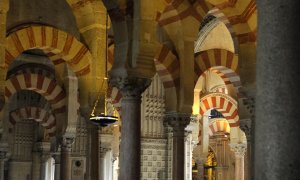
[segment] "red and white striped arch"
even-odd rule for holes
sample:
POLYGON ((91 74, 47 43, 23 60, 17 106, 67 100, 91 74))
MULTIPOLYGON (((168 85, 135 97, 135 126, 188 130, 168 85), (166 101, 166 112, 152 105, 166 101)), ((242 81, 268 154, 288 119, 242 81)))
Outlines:
POLYGON ((180 78, 179 80, 180 72, 180 63, 178 59, 171 51, 167 46, 164 45, 163 44, 154 59, 156 70, 162 82, 165 89, 174 88, 178 88, 179 86, 180 78))
POLYGON ((230 125, 230 127, 239 127, 240 123, 239 121, 238 110, 237 101, 231 97, 227 95, 220 93, 212 93, 205 96, 200 99, 200 116, 202 117, 206 111, 210 110, 211 109, 215 109, 221 113, 227 120, 230 125))
POLYGON ((80 76, 88 74, 90 71, 90 65, 92 58, 92 56, 88 49, 79 41, 71 35, 65 32, 55 28, 48 26, 31 26, 19 30, 12 33, 7 36, 6 41, 6 45, 5 62, 7 66, 22 53, 27 50, 37 48, 43 50, 49 57, 53 61, 54 65, 58 65, 64 62, 67 62, 76 75, 80 76))
POLYGON ((226 119, 221 119, 217 118, 219 119, 214 119, 210 122, 209 126, 209 130, 208 132, 209 136, 213 136, 215 134, 219 132, 223 132, 225 134, 230 134, 230 126, 226 119))
POLYGON ((17 109, 11 112, 10 113, 10 121, 12 125, 15 125, 16 123, 21 121, 25 119, 33 119, 37 122, 41 123, 41 124, 46 130, 49 135, 50 136, 54 136, 56 131, 56 120, 53 114, 46 110, 39 107, 27 107, 23 108, 17 109))
POLYGON ((218 8, 215 7, 209 11, 208 14, 215 16, 220 21, 224 23, 231 35, 231 37, 233 41, 234 46, 234 50, 235 54, 238 54, 239 52, 239 44, 237 36, 231 24, 228 19, 218 8))
POLYGON ((214 92, 215 92, 219 93, 228 94, 228 90, 226 86, 224 85, 220 85, 222 86, 217 86, 213 88, 209 91, 214 92))
POLYGON ((121 117, 121 103, 122 95, 120 91, 115 87, 109 87, 107 92, 107 96, 110 100, 110 101, 115 109, 115 111, 116 109, 121 117))
POLYGON ((231 52, 223 49, 211 49, 209 50, 203 51, 196 55, 195 60, 194 72, 195 74, 195 80, 196 80, 207 70, 212 67, 217 66, 222 66, 232 70, 236 72, 237 71, 238 63, 238 56, 231 52))
POLYGON ((242 86, 239 75, 233 71, 233 70, 223 66, 217 66, 210 68, 211 71, 219 75, 223 80, 226 86, 231 85, 234 87, 236 95, 238 98, 242 96, 239 91, 239 88, 242 86))
POLYGON ((166 26, 170 24, 178 22, 188 17, 192 17, 198 21, 199 22, 201 22, 207 13, 212 7, 209 3, 206 3, 206 1, 197 1, 192 4, 194 5, 191 5, 189 1, 185 0, 173 0, 171 3, 166 6, 163 12, 160 16, 158 20, 158 23, 161 27, 166 26))
POLYGON ((52 110, 54 114, 58 113, 62 113, 66 111, 66 96, 65 92, 62 88, 62 87, 58 85, 56 81, 40 74, 36 74, 26 73, 25 74, 21 74, 15 75, 6 80, 5 93, 6 103, 10 97, 15 93, 18 91, 23 90, 31 90, 36 92, 42 95, 51 104, 52 110))

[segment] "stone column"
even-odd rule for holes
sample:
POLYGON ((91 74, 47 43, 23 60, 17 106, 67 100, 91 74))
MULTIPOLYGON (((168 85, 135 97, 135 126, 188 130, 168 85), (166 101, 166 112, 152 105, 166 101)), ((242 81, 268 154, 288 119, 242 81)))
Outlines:
POLYGON ((190 131, 186 131, 185 134, 185 179, 188 180, 192 180, 192 147, 193 149, 192 144, 192 132, 190 131))
POLYGON ((47 177, 47 161, 49 158, 49 153, 48 155, 46 154, 42 154, 40 157, 40 180, 45 180, 47 179, 46 175, 47 177))
POLYGON ((245 133, 247 141, 247 148, 245 156, 245 162, 244 160, 245 166, 245 180, 250 180, 251 174, 251 164, 253 163, 252 160, 251 151, 252 153, 251 140, 251 132, 252 134, 251 127, 251 121, 255 118, 254 116, 250 119, 240 119, 240 126, 241 130, 245 133))
POLYGON ((53 157, 55 161, 55 165, 54 176, 54 180, 60 180, 60 174, 61 162, 61 158, 60 151, 59 151, 55 153, 54 152, 53 157))
POLYGON ((200 158, 196 160, 197 168, 198 172, 197 173, 197 180, 203 180, 204 178, 204 165, 206 161, 207 158, 200 158))
POLYGON ((144 90, 149 86, 151 81, 149 79, 139 78, 127 78, 122 81, 117 81, 116 79, 112 79, 110 83, 114 86, 117 86, 120 90, 122 94, 122 100, 121 104, 122 110, 122 120, 121 135, 120 158, 120 180, 140 180, 140 154, 141 122, 141 95, 144 90))
POLYGON ((0 180, 4 180, 4 168, 7 152, 5 151, 0 151, 0 180))
POLYGON ((86 171, 86 179, 89 180, 97 179, 99 178, 98 171, 98 158, 98 141, 99 143, 98 136, 98 126, 96 126, 88 122, 87 125, 87 142, 86 144, 87 148, 86 171))
POLYGON ((190 120, 190 114, 180 113, 172 113, 168 112, 170 113, 166 113, 166 118, 168 122, 173 128, 173 162, 172 173, 173 171, 172 178, 174 180, 183 180, 184 178, 184 170, 185 164, 184 166, 185 152, 185 129, 188 124, 189 124, 190 120))
POLYGON ((247 146, 248 145, 240 143, 242 144, 230 144, 231 149, 234 153, 235 155, 235 180, 244 180, 245 176, 244 169, 244 159, 245 153, 247 149, 247 146))
POLYGON ((44 180, 46 179, 46 175, 47 169, 46 171, 47 165, 47 161, 50 157, 50 146, 51 146, 49 142, 39 142, 38 144, 37 142, 38 149, 40 153, 40 180, 44 180))
POLYGON ((75 137, 62 137, 61 154, 61 164, 60 175, 60 179, 65 180, 71 180, 71 162, 70 158, 71 152, 71 147, 74 142, 75 137))
POLYGON ((36 148, 32 154, 32 180, 40 180, 40 154, 37 150, 36 148))
POLYGON ((300 30, 298 23, 300 19, 299 11, 300 7, 299 1, 289 0, 282 1, 278 0, 271 1, 267 0, 257 0, 258 10, 258 32, 257 37, 259 37, 257 41, 257 72, 256 113, 256 117, 254 125, 254 158, 253 164, 255 180, 300 179, 300 171, 297 169, 300 165, 300 147, 299 143, 300 131, 300 120, 299 122, 300 113, 299 109, 300 105, 300 88, 299 84, 300 80, 300 45, 299 47, 300 38, 299 34, 300 30))
POLYGON ((212 140, 212 142, 214 138, 215 144, 215 153, 217 161, 217 167, 215 167, 217 178, 219 180, 226 180, 228 175, 228 155, 226 149, 228 146, 228 138, 223 136, 225 135, 222 133, 221 133, 219 134, 214 135, 212 140))
POLYGON ((99 162, 99 170, 100 168, 99 175, 99 179, 102 180, 108 180, 105 177, 106 173, 105 172, 105 157, 106 153, 111 149, 105 148, 101 148, 100 146, 100 150, 99 157, 100 155, 99 162))

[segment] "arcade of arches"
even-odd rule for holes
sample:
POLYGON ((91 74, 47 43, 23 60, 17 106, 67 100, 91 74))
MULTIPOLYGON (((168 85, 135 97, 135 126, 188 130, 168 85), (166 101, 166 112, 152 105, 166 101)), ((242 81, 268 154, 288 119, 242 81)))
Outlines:
MULTIPOLYGON (((292 170, 298 163, 288 156, 286 160, 290 164, 284 164, 288 175, 284 176, 280 164, 271 157, 280 158, 283 153, 293 153, 286 147, 281 151, 277 141, 271 135, 277 132, 284 134, 284 142, 289 139, 288 131, 297 133, 297 124, 294 129, 288 123, 283 125, 282 116, 277 113, 274 102, 282 88, 280 83, 284 83, 290 77, 285 69, 298 67, 291 59, 300 58, 286 55, 290 63, 284 63, 284 56, 271 50, 282 42, 282 51, 299 37, 285 39, 272 15, 276 10, 280 15, 275 18, 287 16, 283 21, 292 22, 293 6, 298 6, 291 0, 283 2, 262 0, 258 5, 252 0, 86 0, 0 0, 0 166, 0 180, 171 180, 208 180, 297 179, 299 173, 292 170), (118 117, 118 121, 108 126, 100 127, 92 123, 89 118, 93 110, 96 112, 118 117), (286 74, 270 93, 265 93, 272 84, 265 77, 275 77, 281 67, 286 74), (274 53, 279 57, 278 64, 272 63, 266 65, 266 61, 278 58, 268 54, 274 53), (279 33, 276 43, 270 40, 275 33, 279 33), (275 73, 263 68, 276 69, 275 73), (264 26, 267 21, 270 28, 264 26), (256 41, 257 33, 260 40, 256 41), (257 14, 258 9, 262 15, 257 14)), ((285 94, 292 99, 294 93, 285 94)), ((287 108, 296 107, 291 104, 287 103, 287 108)), ((297 52, 293 49, 285 52, 297 52)), ((296 119, 292 116, 285 116, 291 119, 296 119)))

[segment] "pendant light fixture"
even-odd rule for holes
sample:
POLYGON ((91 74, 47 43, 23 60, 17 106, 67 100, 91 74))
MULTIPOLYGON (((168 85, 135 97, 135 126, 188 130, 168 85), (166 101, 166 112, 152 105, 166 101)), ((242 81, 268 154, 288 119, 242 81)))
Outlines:
POLYGON ((106 114, 107 112, 106 102, 107 96, 108 79, 107 70, 107 63, 108 57, 107 53, 108 49, 108 29, 107 31, 108 23, 108 14, 106 11, 106 29, 105 27, 106 34, 105 49, 106 47, 105 56, 105 76, 102 81, 102 85, 101 86, 98 94, 97 99, 95 102, 92 112, 91 112, 89 120, 94 124, 99 126, 104 127, 114 123, 118 121, 118 117, 106 114), (104 112, 97 114, 96 113, 96 109, 98 105, 99 101, 104 101, 104 112), (101 90, 103 90, 105 95, 101 97, 101 90))

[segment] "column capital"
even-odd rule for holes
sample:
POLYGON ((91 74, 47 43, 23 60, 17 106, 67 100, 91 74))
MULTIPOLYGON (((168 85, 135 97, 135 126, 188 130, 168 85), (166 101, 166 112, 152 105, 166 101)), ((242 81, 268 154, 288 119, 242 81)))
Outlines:
POLYGON ((240 119, 240 127, 241 129, 245 134, 248 142, 252 141, 251 140, 251 125, 252 119, 248 118, 249 119, 240 119))
POLYGON ((71 150, 72 144, 74 143, 75 139, 75 137, 71 137, 63 136, 62 138, 62 142, 61 140, 62 144, 61 146, 62 150, 72 151, 71 150))
POLYGON ((109 80, 110 85, 111 85, 118 88, 121 92, 124 98, 125 97, 140 97, 142 93, 151 83, 151 79, 135 77, 128 77, 124 78, 113 78, 109 80))
POLYGON ((235 144, 230 144, 230 147, 233 152, 234 152, 236 157, 244 157, 245 154, 247 149, 247 144, 243 143, 237 143, 235 144))
POLYGON ((111 148, 106 148, 100 147, 100 158, 104 158, 104 157, 106 153, 107 152, 111 150, 111 148))
POLYGON ((191 115, 187 113, 168 112, 165 115, 166 120, 170 126, 172 126, 174 131, 180 130, 184 130, 190 122, 190 117, 191 115))
POLYGON ((0 151, 0 160, 5 160, 7 157, 7 152, 5 151, 0 151))

